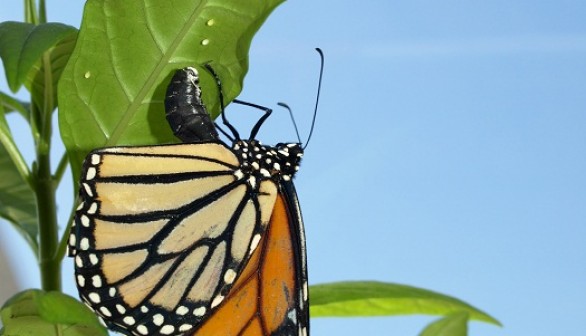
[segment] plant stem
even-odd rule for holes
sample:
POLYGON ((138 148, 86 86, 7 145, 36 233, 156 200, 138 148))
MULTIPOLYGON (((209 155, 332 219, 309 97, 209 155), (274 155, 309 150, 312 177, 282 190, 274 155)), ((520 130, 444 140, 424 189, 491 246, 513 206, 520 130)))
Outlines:
POLYGON ((38 20, 36 10, 35 1, 33 0, 25 0, 25 22, 34 24, 38 24, 38 20))
POLYGON ((50 61, 48 55, 44 55, 42 59, 44 64, 43 68, 49 73, 45 73, 45 94, 43 106, 38 106, 33 102, 33 115, 37 116, 40 131, 37 144, 37 176, 35 190, 37 198, 37 205, 39 220, 39 258, 42 288, 47 291, 61 291, 61 259, 55 259, 59 244, 55 194, 57 185, 51 170, 51 162, 50 157, 52 126, 52 112, 49 107, 53 105, 51 99, 53 95, 52 78, 50 74, 50 61))
POLYGON ((39 24, 43 24, 47 22, 45 0, 39 0, 38 10, 39 14, 38 16, 39 18, 39 24))
POLYGON ((38 169, 37 174, 37 181, 35 188, 38 206, 38 213, 40 226, 39 231, 39 261, 40 267, 42 288, 47 291, 56 290, 61 290, 61 274, 60 272, 61 260, 55 258, 58 242, 58 232, 54 184, 50 165, 49 144, 44 141, 43 136, 38 147, 37 156, 38 169))

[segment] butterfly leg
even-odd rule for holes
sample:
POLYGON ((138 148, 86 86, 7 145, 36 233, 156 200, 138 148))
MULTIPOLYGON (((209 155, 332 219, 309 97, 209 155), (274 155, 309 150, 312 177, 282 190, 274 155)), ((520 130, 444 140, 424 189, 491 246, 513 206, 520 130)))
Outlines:
POLYGON ((264 115, 260 118, 259 119, 253 128, 250 134, 249 140, 255 139, 258 132, 260 128, 267 118, 271 115, 272 111, 272 109, 252 103, 243 101, 234 98, 233 102, 238 104, 255 108, 259 109, 263 111, 264 111, 264 115))

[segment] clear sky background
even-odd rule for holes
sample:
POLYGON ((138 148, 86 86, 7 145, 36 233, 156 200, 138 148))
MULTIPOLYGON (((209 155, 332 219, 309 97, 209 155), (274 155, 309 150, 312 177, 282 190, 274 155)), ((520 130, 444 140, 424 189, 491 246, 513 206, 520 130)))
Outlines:
MULTIPOLYGON (((350 280, 376 280, 414 285, 455 296, 491 314, 504 324, 504 328, 476 322, 470 324, 470 336, 533 335, 584 335, 586 305, 586 1, 393 1, 389 0, 349 1, 290 0, 277 8, 252 43, 249 72, 240 98, 269 106, 283 100, 293 107, 302 134, 307 134, 312 114, 319 63, 313 48, 319 45, 327 56, 318 123, 296 182, 306 224, 310 283, 350 280)), ((388 318, 312 319, 312 335, 416 335, 433 316, 388 318)), ((0 223, 0 236, 8 246, 23 289, 40 286, 34 260, 23 240, 0 223)), ((51 21, 61 21, 79 27, 83 4, 81 0, 48 0, 48 15, 51 21)), ((276 113, 258 136, 266 143, 295 140, 293 129, 285 113, 276 113)), ((0 21, 22 19, 21 0, 1 0, 0 21)), ((60 190, 62 224, 68 214, 72 195, 70 183, 60 190)), ((67 259, 63 272, 67 292, 77 297, 72 280, 72 265, 67 259)), ((28 143, 27 134, 18 118, 11 117, 19 143, 28 143)), ((232 110, 244 130, 258 115, 232 110)), ((2 77, 0 90, 9 91, 2 77)))

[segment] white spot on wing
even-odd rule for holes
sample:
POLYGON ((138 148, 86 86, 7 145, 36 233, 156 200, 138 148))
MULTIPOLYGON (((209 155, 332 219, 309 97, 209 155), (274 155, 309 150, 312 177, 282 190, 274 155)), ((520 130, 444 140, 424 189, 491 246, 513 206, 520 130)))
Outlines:
POLYGON ((193 315, 198 316, 203 316, 205 314, 206 310, 206 308, 204 307, 200 307, 195 309, 194 308, 193 315))
POLYGON ((116 308, 119 313, 121 314, 125 314, 126 310, 127 309, 123 308, 125 307, 119 304, 116 304, 116 308))
POLYGON ((164 325, 160 330, 161 334, 168 335, 169 335, 175 331, 175 327, 171 325, 164 325))
POLYGON ((101 301, 99 294, 93 292, 88 294, 88 298, 93 302, 96 303, 100 303, 101 301))
POLYGON ((99 309, 102 314, 107 317, 111 317, 112 315, 110 311, 105 307, 100 307, 100 309, 99 309))
POLYGON ((77 282, 80 287, 84 287, 85 285, 85 278, 81 275, 77 275, 77 282))
POLYGON ((85 215, 82 215, 80 219, 81 220, 81 224, 85 227, 89 227, 90 222, 89 218, 85 215))
POLYGON ((188 313, 189 309, 187 307, 183 306, 179 306, 176 310, 176 313, 179 315, 184 315, 188 313))
POLYGON ((98 275, 94 275, 92 278, 92 285, 97 288, 100 288, 102 285, 102 280, 100 276, 98 275))
POLYGON ((86 183, 82 183, 82 185, 87 194, 91 197, 93 197, 94 196, 90 186, 86 183))
POLYGON ((89 242, 88 238, 82 238, 80 242, 80 249, 83 250, 87 250, 89 247, 89 242))
POLYGON ((251 242, 250 250, 249 253, 251 253, 255 250, 258 245, 259 241, 260 243, 261 236, 260 234, 256 234, 253 238, 251 242))
POLYGON ((93 154, 91 157, 91 164, 96 165, 100 163, 100 156, 97 154, 93 154))
POLYGON ((76 266, 79 268, 83 267, 83 261, 80 256, 76 256, 75 259, 76 266))
POLYGON ((225 274, 224 277, 224 279, 225 283, 230 284, 235 280, 236 276, 237 275, 235 271, 231 269, 228 269, 225 274))
POLYGON ((95 214, 97 210, 97 203, 93 202, 95 203, 92 203, 87 211, 88 214, 95 214))
POLYGON ((189 330, 194 327, 193 326, 189 324, 184 324, 180 326, 179 329, 180 332, 184 332, 189 330))
POLYGON ((148 331, 147 327, 143 325, 138 325, 136 329, 140 334, 144 335, 148 335, 148 331))
POLYGON ((89 258, 90 262, 92 265, 96 265, 98 263, 98 259, 96 255, 94 254, 89 254, 89 258))
POLYGON ((219 295, 215 297, 210 306, 212 308, 216 307, 217 306, 224 300, 224 296, 220 295, 219 295))
POLYGON ((92 167, 90 167, 87 169, 86 176, 86 180, 92 180, 96 175, 96 168, 92 167))
POLYGON ((158 326, 160 326, 164 323, 164 319, 163 315, 159 314, 155 314, 153 317, 153 323, 158 326))
POLYGON ((123 322, 128 325, 130 326, 134 325, 136 321, 135 320, 132 316, 127 316, 123 318, 123 322))

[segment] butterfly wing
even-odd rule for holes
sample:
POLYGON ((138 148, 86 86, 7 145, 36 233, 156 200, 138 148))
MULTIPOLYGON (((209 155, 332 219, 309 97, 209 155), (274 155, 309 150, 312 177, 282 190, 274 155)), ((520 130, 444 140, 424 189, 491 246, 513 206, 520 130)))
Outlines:
POLYGON ((225 302, 192 336, 208 336, 219 335, 234 336, 238 335, 263 336, 308 335, 309 315, 304 231, 295 191, 292 183, 285 183, 277 196, 268 228, 259 245, 231 291, 225 302))
POLYGON ((220 143, 210 143, 140 147, 118 147, 96 150, 89 155, 84 165, 81 193, 82 202, 78 210, 70 239, 70 252, 75 258, 77 285, 82 299, 115 330, 134 335, 170 335, 191 330, 209 317, 229 294, 242 269, 257 249, 267 227, 277 196, 277 187, 272 180, 262 181, 257 192, 252 192, 249 185, 236 173, 240 163, 232 151, 220 143))

